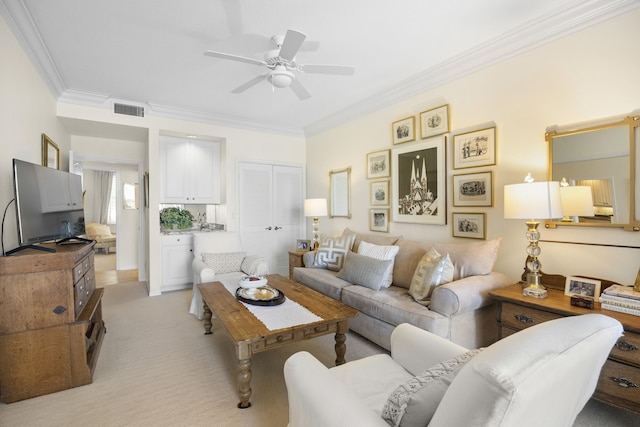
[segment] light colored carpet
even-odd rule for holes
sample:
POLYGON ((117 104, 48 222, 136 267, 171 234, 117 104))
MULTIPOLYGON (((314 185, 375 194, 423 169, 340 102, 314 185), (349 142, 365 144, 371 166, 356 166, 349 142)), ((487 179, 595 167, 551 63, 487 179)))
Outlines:
MULTIPOLYGON (((286 389, 282 373, 283 364, 288 356, 303 349, 312 353, 328 366, 332 366, 335 358, 333 336, 327 336, 291 345, 256 355, 253 360, 252 407, 244 410, 237 409, 235 353, 229 339, 215 320, 213 335, 205 336, 201 322, 188 313, 191 291, 179 291, 148 298, 144 283, 133 282, 107 286, 103 300, 103 309, 107 330, 92 384, 11 404, 0 404, 0 426, 64 426, 286 426, 288 419, 286 389)), ((579 416, 575 426, 637 426, 638 415, 591 401, 579 416)), ((384 351, 356 334, 349 333, 347 340, 347 361, 384 351)))

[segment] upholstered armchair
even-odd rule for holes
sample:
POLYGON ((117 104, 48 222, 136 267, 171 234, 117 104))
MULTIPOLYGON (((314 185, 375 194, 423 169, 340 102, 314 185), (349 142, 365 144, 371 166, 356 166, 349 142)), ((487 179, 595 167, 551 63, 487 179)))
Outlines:
POLYGON ((202 319, 204 313, 202 296, 197 286, 200 283, 219 281, 224 284, 226 288, 233 292, 237 287, 242 275, 268 275, 268 264, 263 257, 255 255, 247 256, 242 247, 239 234, 234 232, 206 232, 194 234, 193 247, 194 258, 192 262, 193 278, 193 294, 189 313, 196 315, 197 319, 202 319))
POLYGON ((570 426, 595 390, 601 369, 612 347, 622 332, 622 327, 617 320, 597 313, 553 320, 531 327, 505 338, 482 350, 471 351, 429 332, 407 324, 397 326, 391 335, 391 355, 381 354, 354 361, 329 369, 307 352, 296 353, 285 362, 284 371, 289 401, 289 427, 333 426, 401 426, 428 425, 432 427, 499 426, 570 426))
POLYGON ((85 227, 85 233, 88 239, 95 240, 94 250, 103 250, 105 254, 109 254, 111 248, 116 248, 116 236, 113 235, 109 226, 105 224, 95 223, 87 223, 85 227))

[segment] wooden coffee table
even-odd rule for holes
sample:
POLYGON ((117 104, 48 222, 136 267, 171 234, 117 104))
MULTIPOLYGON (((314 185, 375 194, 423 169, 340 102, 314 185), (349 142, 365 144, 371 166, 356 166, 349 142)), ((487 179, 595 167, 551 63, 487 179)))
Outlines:
POLYGON ((268 275, 268 285, 281 291, 289 299, 299 304, 324 320, 271 331, 262 323, 219 282, 206 283, 198 285, 204 301, 204 320, 205 334, 212 334, 212 311, 234 342, 238 363, 239 408, 247 408, 251 406, 249 400, 251 396, 251 358, 254 354, 296 342, 328 334, 335 333, 336 366, 345 363, 346 335, 349 319, 357 315, 358 311, 280 275, 268 275))

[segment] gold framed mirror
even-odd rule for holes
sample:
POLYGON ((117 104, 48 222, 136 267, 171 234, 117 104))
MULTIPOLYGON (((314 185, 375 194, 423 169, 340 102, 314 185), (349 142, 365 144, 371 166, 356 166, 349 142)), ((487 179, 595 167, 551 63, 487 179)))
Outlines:
POLYGON ((329 173, 330 179, 330 208, 329 215, 331 218, 336 217, 344 217, 351 218, 350 203, 350 180, 351 168, 344 168, 346 169, 334 170, 329 173))
POLYGON ((639 123, 639 116, 633 116, 624 119, 587 127, 561 131, 554 130, 546 133, 545 138, 549 144, 549 180, 561 182, 561 195, 565 217, 545 221, 547 228, 555 228, 560 225, 565 226, 617 227, 630 231, 640 231, 639 223, 635 218, 635 155, 636 133, 639 123), (579 194, 580 198, 572 198, 571 194, 579 194), (582 189, 586 191, 576 191, 582 189))

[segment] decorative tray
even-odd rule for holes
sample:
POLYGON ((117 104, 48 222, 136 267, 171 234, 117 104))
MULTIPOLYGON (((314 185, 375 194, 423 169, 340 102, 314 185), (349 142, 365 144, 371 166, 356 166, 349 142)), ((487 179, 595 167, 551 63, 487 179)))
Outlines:
POLYGON ((274 306, 282 304, 285 300, 285 297, 283 293, 277 289, 265 286, 266 287, 252 288, 245 288, 239 287, 236 291, 236 298, 240 301, 249 304, 261 306, 274 306))

